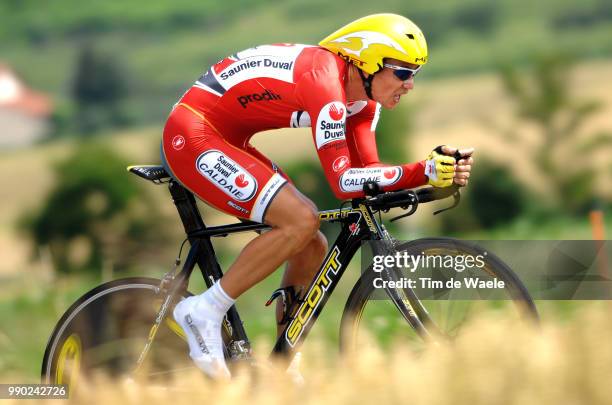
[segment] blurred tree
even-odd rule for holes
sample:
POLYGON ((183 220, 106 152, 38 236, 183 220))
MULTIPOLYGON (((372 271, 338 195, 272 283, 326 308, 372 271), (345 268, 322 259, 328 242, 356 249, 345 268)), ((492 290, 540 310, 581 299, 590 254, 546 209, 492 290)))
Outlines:
POLYGON ((566 31, 575 28, 586 29, 591 28, 599 24, 609 23, 612 19, 612 4, 606 0, 596 0, 587 5, 581 2, 569 3, 564 7, 560 7, 552 18, 551 23, 552 27, 559 31, 566 31))
POLYGON ((127 84, 123 74, 116 61, 108 55, 96 49, 92 43, 88 42, 82 48, 78 56, 72 91, 75 108, 74 122, 79 133, 83 135, 88 135, 97 131, 106 126, 118 126, 126 123, 126 116, 122 111, 122 101, 127 93, 127 84))
MULTIPOLYGON (((612 137, 609 133, 595 134, 585 143, 574 136, 600 106, 599 102, 591 100, 577 100, 571 95, 572 71, 574 60, 561 52, 540 54, 534 57, 528 71, 510 64, 501 66, 500 71, 503 84, 515 105, 518 117, 536 125, 542 142, 525 153, 531 153, 532 160, 537 167, 539 172, 545 176, 552 192, 553 201, 566 211, 575 213, 584 209, 592 203, 593 197, 592 183, 595 175, 593 169, 587 167, 588 159, 583 158, 597 148, 610 144, 612 137)), ((514 132, 510 130, 508 139, 518 142, 514 132)))
POLYGON ((477 169, 473 173, 469 186, 462 194, 462 202, 456 209, 446 214, 441 214, 442 227, 443 233, 472 231, 484 228, 489 229, 509 222, 528 209, 527 194, 522 186, 507 168, 486 159, 479 158, 477 164, 477 169))
POLYGON ((292 164, 283 169, 295 184, 298 189, 312 200, 317 206, 319 210, 333 209, 339 207, 340 203, 335 197, 330 187, 327 182, 320 164, 318 161, 303 160, 292 164))
POLYGON ((467 30, 479 35, 488 35, 496 28, 499 21, 499 7, 493 2, 481 2, 463 2, 457 3, 457 9, 450 15, 449 19, 453 26, 458 30, 467 30))
POLYGON ((414 105, 410 104, 404 106, 399 106, 392 110, 381 109, 380 118, 376 130, 376 141, 381 161, 390 164, 399 164, 408 163, 411 158, 406 147, 408 145, 410 134, 413 128, 413 113, 414 105))
POLYGON ((95 144, 79 146, 74 154, 56 167, 57 184, 39 211, 24 219, 23 225, 33 239, 36 246, 49 246, 54 266, 60 272, 67 273, 84 270, 99 272, 104 262, 112 264, 115 269, 122 270, 137 263, 146 256, 152 257, 151 252, 143 250, 149 245, 161 243, 164 239, 160 226, 161 221, 156 220, 159 214, 155 206, 148 206, 144 209, 137 206, 143 191, 133 179, 125 173, 126 161, 107 147, 95 144))

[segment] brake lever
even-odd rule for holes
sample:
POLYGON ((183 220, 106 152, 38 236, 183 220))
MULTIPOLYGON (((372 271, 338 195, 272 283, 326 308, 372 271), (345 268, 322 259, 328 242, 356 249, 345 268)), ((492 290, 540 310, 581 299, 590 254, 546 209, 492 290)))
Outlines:
POLYGON ((454 202, 451 206, 434 212, 433 215, 437 215, 441 213, 457 207, 460 201, 461 196, 459 190, 457 190, 453 195, 454 202))

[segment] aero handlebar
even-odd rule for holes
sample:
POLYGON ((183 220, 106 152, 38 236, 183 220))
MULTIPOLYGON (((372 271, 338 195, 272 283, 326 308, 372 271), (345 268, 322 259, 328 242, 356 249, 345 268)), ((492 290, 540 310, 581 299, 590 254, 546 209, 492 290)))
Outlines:
POLYGON ((365 194, 371 196, 363 202, 367 205, 377 210, 388 210, 392 208, 400 207, 405 209, 412 208, 416 211, 416 206, 420 203, 424 203, 444 199, 452 196, 456 199, 454 207, 458 202, 460 186, 454 185, 445 188, 425 187, 418 189, 402 190, 389 192, 377 193, 379 190, 376 184, 373 185, 366 183, 364 187, 365 194))

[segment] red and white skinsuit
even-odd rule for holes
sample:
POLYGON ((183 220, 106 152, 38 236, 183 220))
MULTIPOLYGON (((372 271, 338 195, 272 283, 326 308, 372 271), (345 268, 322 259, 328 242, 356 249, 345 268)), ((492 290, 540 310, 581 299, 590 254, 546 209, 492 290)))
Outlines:
POLYGON ((376 147, 374 130, 378 119, 380 106, 372 100, 355 101, 347 105, 345 91, 348 69, 347 61, 320 47, 291 44, 276 44, 260 46, 242 51, 215 64, 188 90, 174 107, 164 129, 162 150, 166 166, 181 183, 204 201, 231 215, 263 222, 266 210, 272 200, 288 179, 277 166, 249 144, 249 140, 255 133, 265 130, 288 127, 311 127, 316 150, 327 179, 337 199, 345 199, 363 196, 362 187, 366 180, 375 180, 387 191, 415 187, 426 183, 424 161, 398 166, 380 164, 376 147))

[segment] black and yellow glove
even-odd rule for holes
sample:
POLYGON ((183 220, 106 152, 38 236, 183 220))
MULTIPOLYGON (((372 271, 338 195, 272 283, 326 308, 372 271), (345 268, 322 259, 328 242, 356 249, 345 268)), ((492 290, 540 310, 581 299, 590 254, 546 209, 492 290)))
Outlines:
POLYGON ((442 152, 442 146, 439 146, 431 152, 426 161, 425 174, 428 178, 428 184, 429 184, 435 187, 448 187, 452 185, 455 173, 455 167, 456 161, 454 157, 445 155, 442 152))

